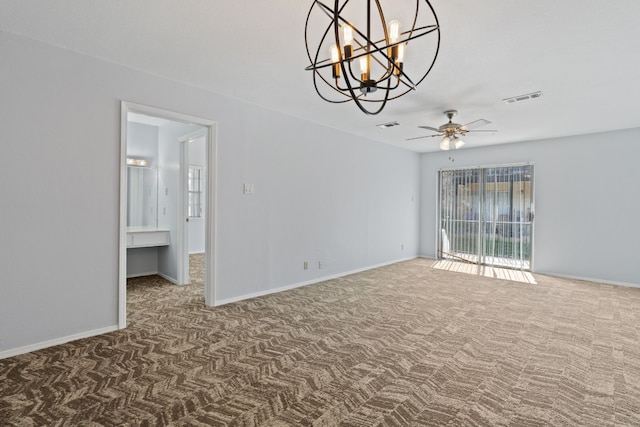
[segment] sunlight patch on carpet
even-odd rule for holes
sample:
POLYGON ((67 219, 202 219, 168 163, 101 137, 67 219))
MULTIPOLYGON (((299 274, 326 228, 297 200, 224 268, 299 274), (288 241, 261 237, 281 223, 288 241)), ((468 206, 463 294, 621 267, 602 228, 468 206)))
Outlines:
POLYGON ((525 283, 536 284, 536 280, 530 272, 500 268, 447 260, 438 260, 433 266, 433 268, 450 271, 474 275, 481 275, 485 277, 494 278, 525 283))

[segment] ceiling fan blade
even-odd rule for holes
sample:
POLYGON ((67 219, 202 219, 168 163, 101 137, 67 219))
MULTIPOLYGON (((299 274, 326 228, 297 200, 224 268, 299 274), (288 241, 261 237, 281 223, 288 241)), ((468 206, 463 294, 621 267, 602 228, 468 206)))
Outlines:
POLYGON ((464 130, 468 130, 487 125, 491 123, 490 121, 484 119, 480 119, 466 124, 460 127, 460 129, 464 130))
POLYGON ((441 136, 440 134, 436 134, 432 135, 428 135, 416 137, 409 138, 405 139, 408 141, 411 140, 415 140, 420 139, 432 137, 441 136))
POLYGON ((432 127, 428 126, 418 126, 418 128, 420 128, 430 130, 437 132, 439 132, 441 131, 437 128, 432 127))
POLYGON ((469 133, 484 132, 490 133, 493 132, 497 132, 497 130, 467 130, 469 131, 465 131, 465 133, 469 133))

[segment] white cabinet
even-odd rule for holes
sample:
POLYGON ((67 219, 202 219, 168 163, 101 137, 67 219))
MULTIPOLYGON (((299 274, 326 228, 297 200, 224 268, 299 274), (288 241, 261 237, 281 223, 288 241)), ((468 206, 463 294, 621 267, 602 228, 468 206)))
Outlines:
POLYGON ((127 227, 127 248, 153 247, 160 246, 166 246, 170 244, 170 235, 168 230, 163 230, 139 227, 127 227))

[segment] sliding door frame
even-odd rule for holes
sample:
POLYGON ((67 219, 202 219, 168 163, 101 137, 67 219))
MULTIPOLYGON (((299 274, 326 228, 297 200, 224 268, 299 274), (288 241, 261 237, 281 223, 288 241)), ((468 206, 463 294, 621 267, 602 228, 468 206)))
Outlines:
MULTIPOLYGON (((520 162, 515 163, 480 165, 473 165, 450 168, 442 168, 438 170, 437 188, 436 195, 436 219, 435 230, 436 234, 435 245, 435 252, 437 260, 442 258, 442 246, 443 242, 442 233, 442 172, 469 170, 473 169, 482 170, 497 168, 504 168, 530 166, 532 171, 531 186, 531 227, 530 234, 531 250, 529 264, 529 271, 534 272, 535 250, 534 252, 535 242, 535 187, 536 174, 534 162, 520 162)), ((479 264, 484 255, 481 241, 482 239, 478 237, 478 260, 479 264)), ((479 212, 483 212, 485 202, 485 196, 483 193, 480 198, 479 212)), ((484 189, 484 174, 479 174, 479 180, 484 189)), ((481 220, 479 220, 478 227, 478 236, 482 236, 481 220)))

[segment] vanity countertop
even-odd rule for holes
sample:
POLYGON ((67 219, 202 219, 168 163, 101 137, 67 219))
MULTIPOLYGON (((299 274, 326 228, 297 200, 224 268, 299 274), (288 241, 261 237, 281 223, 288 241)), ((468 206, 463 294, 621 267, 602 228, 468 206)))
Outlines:
POLYGON ((127 248, 153 247, 160 246, 166 246, 170 244, 170 231, 165 229, 160 229, 156 227, 127 227, 127 248))

